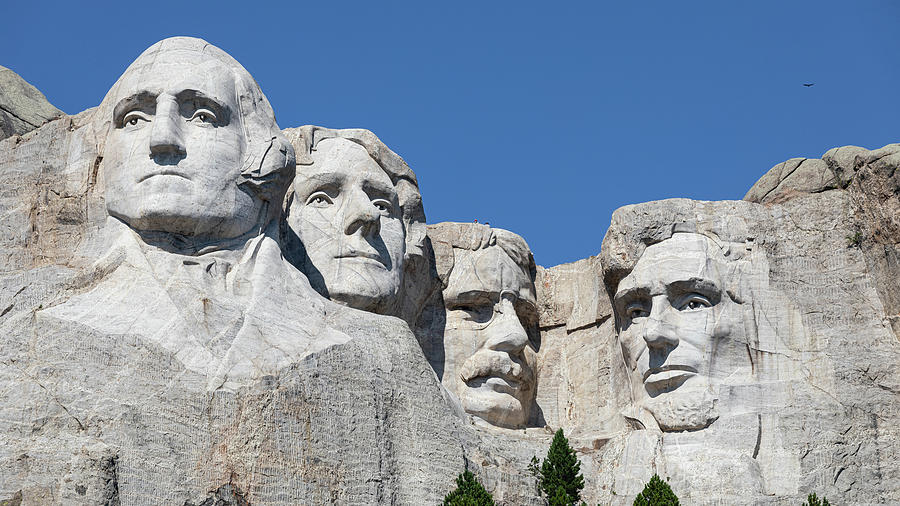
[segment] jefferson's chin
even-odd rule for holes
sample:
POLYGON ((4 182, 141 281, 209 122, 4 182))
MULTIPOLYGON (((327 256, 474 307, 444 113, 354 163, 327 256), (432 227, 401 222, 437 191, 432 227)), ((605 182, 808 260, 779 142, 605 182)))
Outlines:
POLYGON ((523 393, 519 385, 512 385, 500 378, 494 377, 490 378, 479 378, 474 381, 475 385, 463 385, 460 400, 464 410, 468 413, 481 419, 490 424, 506 428, 519 428, 525 426, 528 414, 525 403, 522 399, 523 393))

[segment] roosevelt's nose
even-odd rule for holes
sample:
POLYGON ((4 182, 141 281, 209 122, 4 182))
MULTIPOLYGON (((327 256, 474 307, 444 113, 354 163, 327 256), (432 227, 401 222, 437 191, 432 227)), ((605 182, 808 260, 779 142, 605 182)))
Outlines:
POLYGON ((376 236, 380 231, 380 214, 378 210, 364 191, 358 189, 348 193, 346 198, 344 216, 344 230, 346 235, 352 235, 358 231, 367 236, 376 236))
POLYGON ((497 313, 488 330, 490 335, 486 343, 486 347, 493 350, 506 352, 512 355, 517 355, 524 349, 528 341, 528 335, 515 310, 514 303, 514 295, 503 294, 498 305, 497 313))
POLYGON ((666 308, 663 301, 658 301, 654 300, 651 310, 643 327, 643 337, 649 348, 672 348, 678 345, 679 340, 677 336, 676 326, 670 321, 672 317, 671 311, 666 308))
POLYGON ((173 97, 160 96, 157 103, 156 113, 152 123, 150 141, 150 150, 151 156, 168 155, 185 156, 186 152, 183 139, 182 122, 178 105, 173 97))

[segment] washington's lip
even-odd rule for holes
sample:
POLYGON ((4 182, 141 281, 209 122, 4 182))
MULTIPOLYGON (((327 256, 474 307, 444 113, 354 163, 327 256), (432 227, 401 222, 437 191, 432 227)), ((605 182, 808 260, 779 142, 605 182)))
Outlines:
POLYGON ((698 372, 695 368, 683 365, 667 365, 650 369, 643 376, 643 382, 647 383, 652 378, 653 382, 660 381, 665 381, 680 376, 697 374, 698 372))
POLYGON ((145 181, 145 180, 155 176, 160 176, 167 175, 180 177, 186 179, 191 179, 183 173, 179 171, 169 170, 165 170, 161 171, 157 171, 143 176, 138 180, 138 183, 145 181))

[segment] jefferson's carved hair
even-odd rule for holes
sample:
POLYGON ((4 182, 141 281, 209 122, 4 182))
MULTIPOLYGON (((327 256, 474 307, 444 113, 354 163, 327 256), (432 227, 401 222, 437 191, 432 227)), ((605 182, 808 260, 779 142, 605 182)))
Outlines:
POLYGON ((262 200, 277 204, 271 207, 280 210, 281 200, 294 174, 295 162, 294 151, 279 129, 272 107, 254 79, 240 63, 220 49, 199 38, 187 37, 171 37, 155 43, 146 50, 130 65, 105 96, 94 116, 94 127, 98 135, 98 153, 102 155, 108 133, 113 127, 113 112, 123 80, 127 75, 152 65, 163 53, 201 53, 206 59, 218 61, 233 72, 236 99, 239 109, 237 116, 240 120, 245 142, 243 149, 244 157, 239 184, 249 189, 262 200))
MULTIPOLYGON (((332 129, 310 125, 306 125, 295 129, 289 129, 285 132, 297 153, 297 166, 311 165, 313 162, 311 154, 323 139, 345 139, 365 148, 370 157, 376 162, 389 177, 397 192, 406 236, 406 258, 421 259, 424 255, 424 247, 426 235, 425 216, 416 176, 403 159, 388 147, 371 131, 364 129, 332 129)), ((290 188, 285 206, 285 213, 289 212, 294 190, 290 188)))
POLYGON ((536 273, 536 267, 531 250, 523 238, 516 234, 506 230, 475 223, 458 223, 446 222, 428 226, 428 236, 435 251, 436 269, 443 287, 446 288, 448 282, 455 263, 454 249, 475 251, 493 246, 498 246, 534 281, 536 273))

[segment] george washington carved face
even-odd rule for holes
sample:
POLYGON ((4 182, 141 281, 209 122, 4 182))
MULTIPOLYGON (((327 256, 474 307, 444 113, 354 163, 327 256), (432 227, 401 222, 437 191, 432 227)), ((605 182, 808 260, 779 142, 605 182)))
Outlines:
POLYGON ((164 40, 150 48, 129 67, 104 100, 101 110, 109 115, 110 124, 103 151, 102 167, 106 188, 105 196, 108 213, 140 231, 156 231, 217 239, 238 237, 259 224, 265 211, 264 202, 271 197, 249 182, 245 173, 248 168, 271 175, 265 185, 286 187, 287 176, 293 171, 293 152, 286 140, 270 149, 274 140, 281 137, 270 107, 255 82, 240 65, 220 50, 198 39, 176 38, 164 40))

